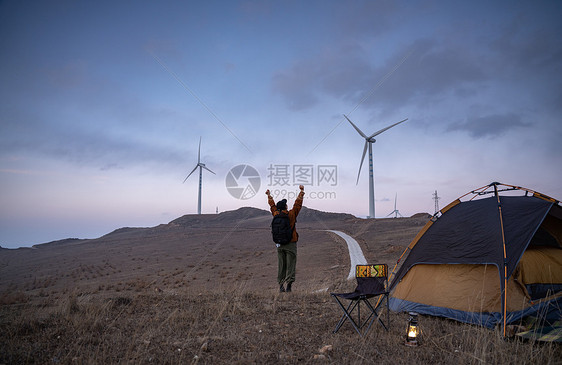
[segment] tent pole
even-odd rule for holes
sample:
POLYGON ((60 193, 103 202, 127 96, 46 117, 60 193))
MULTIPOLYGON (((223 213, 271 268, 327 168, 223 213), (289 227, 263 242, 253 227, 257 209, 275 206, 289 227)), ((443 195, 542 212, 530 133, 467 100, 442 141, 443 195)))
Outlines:
POLYGON ((492 183, 494 187, 494 193, 497 199, 498 209, 500 221, 500 225, 502 238, 504 270, 503 271, 503 283, 502 300, 503 298, 502 305, 503 329, 503 337, 507 336, 506 335, 506 322, 507 300, 507 263, 506 246, 504 228, 503 220, 502 209, 500 198, 497 186, 498 183, 492 183))

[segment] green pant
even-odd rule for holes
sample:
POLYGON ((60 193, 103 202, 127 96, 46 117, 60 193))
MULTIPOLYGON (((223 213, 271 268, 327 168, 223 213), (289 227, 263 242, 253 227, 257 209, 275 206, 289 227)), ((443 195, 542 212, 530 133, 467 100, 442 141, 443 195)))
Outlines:
POLYGON ((297 242, 290 242, 292 243, 284 244, 277 248, 278 260, 278 275, 277 279, 279 284, 281 285, 285 283, 291 283, 295 281, 295 277, 297 256, 297 242))

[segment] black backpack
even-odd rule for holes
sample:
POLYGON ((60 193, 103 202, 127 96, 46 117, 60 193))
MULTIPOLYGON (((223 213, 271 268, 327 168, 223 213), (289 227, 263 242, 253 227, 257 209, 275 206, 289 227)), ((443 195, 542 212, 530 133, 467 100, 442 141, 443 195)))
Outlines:
POLYGON ((292 239, 293 233, 293 229, 290 224, 290 220, 288 214, 281 211, 276 215, 272 218, 271 226, 273 241, 277 244, 285 244, 289 243, 292 239))

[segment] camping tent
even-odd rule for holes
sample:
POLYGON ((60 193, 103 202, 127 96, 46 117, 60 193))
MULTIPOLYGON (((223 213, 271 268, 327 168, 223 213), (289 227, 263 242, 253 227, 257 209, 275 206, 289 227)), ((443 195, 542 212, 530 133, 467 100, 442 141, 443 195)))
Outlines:
POLYGON ((402 256, 409 253, 390 285, 391 294, 390 306, 393 311, 414 311, 419 313, 445 317, 469 323, 476 323, 491 328, 500 323, 505 326, 531 314, 559 318, 562 314, 562 208, 559 201, 528 189, 497 183, 493 183, 464 195, 444 208, 431 219, 413 240, 402 256))

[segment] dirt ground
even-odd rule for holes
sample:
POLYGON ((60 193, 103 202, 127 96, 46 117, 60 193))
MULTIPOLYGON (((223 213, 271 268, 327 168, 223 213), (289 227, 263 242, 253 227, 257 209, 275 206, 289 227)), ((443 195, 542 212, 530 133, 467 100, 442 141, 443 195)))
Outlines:
POLYGON ((345 241, 327 229, 342 231, 357 239, 370 263, 388 263, 391 269, 405 248, 427 221, 427 217, 366 220, 343 214, 327 213, 304 208, 298 218, 299 243, 298 248, 297 277, 292 293, 278 293, 276 251, 270 236, 270 212, 253 208, 242 208, 236 211, 212 215, 188 215, 157 227, 145 228, 122 228, 97 239, 87 240, 69 239, 17 250, 0 249, 0 364, 151 363, 240 363, 271 363, 324 362, 337 364, 376 363, 449 363, 462 364, 485 363, 560 363, 562 348, 557 344, 539 344, 503 339, 497 332, 438 318, 421 317, 423 346, 412 349, 403 345, 407 318, 405 313, 390 313, 391 325, 388 332, 377 324, 363 339, 346 323, 337 334, 331 333, 342 313, 328 292, 352 290, 356 283, 346 280, 350 264, 345 241))
MULTIPOLYGON (((205 290, 211 286, 228 288, 234 285, 247 285, 257 289, 267 289, 276 287, 277 260, 275 247, 271 239, 269 212, 253 208, 242 208, 236 211, 212 215, 190 215, 179 218, 169 223, 150 228, 122 228, 97 239, 85 240, 65 240, 14 250, 0 249, 0 292, 50 293, 54 294, 78 290, 88 292, 118 291, 131 286, 172 292, 181 289, 205 290)), ((311 291, 329 288, 347 277, 350 263, 345 242, 335 234, 325 231, 331 228, 348 233, 359 242, 367 259, 374 263, 387 263, 392 268, 400 254, 428 219, 422 218, 404 218, 373 220, 358 219, 350 215, 320 212, 304 207, 299 216, 297 226, 299 234, 296 289, 301 288, 311 291)))

